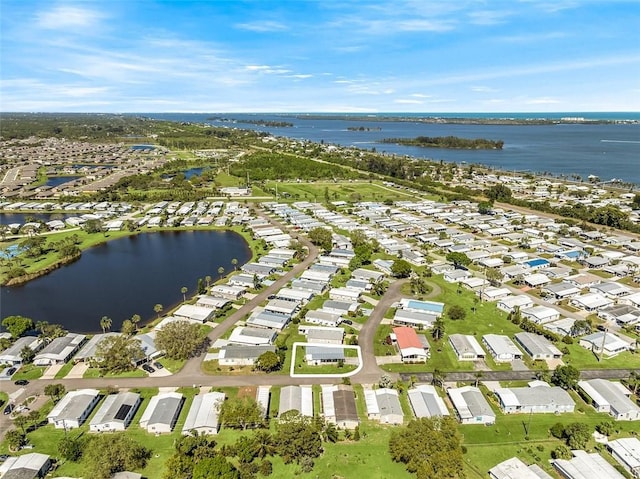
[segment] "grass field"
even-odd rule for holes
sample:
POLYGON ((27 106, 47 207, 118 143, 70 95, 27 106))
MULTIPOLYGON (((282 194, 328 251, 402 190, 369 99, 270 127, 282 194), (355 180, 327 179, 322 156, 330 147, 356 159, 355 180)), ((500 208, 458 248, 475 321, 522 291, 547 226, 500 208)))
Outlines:
POLYGON ((32 364, 27 364, 23 366, 13 375, 12 379, 13 381, 20 380, 27 380, 29 381, 33 380, 38 379, 44 374, 45 367, 39 367, 32 364))
MULTIPOLYGON (((283 201, 290 200, 320 202, 327 200, 324 192, 328 192, 329 201, 345 201, 349 202, 364 201, 379 201, 405 199, 415 199, 415 195, 406 193, 401 190, 387 187, 376 181, 370 183, 365 181, 359 181, 343 182, 315 182, 311 183, 277 182, 278 200, 283 201)), ((276 182, 267 182, 265 188, 268 193, 275 194, 276 182)))

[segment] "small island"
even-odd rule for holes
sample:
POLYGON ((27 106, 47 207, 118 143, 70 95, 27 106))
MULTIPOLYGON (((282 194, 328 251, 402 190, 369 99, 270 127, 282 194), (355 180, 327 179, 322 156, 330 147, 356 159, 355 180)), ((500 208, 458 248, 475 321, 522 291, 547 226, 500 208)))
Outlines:
POLYGON ((346 127, 348 131, 380 131, 383 130, 379 127, 372 127, 358 126, 360 127, 355 126, 346 127))
POLYGON ((266 127, 294 127, 293 123, 284 121, 278 121, 258 119, 254 120, 250 119, 231 119, 220 117, 213 116, 206 119, 209 121, 227 122, 243 124, 249 124, 266 127))
POLYGON ((380 140, 381 143, 391 143, 409 146, 429 147, 434 148, 461 149, 493 149, 502 150, 504 143, 502 140, 492 140, 479 138, 477 139, 469 139, 452 136, 440 137, 433 137, 419 136, 415 138, 388 138, 380 140))

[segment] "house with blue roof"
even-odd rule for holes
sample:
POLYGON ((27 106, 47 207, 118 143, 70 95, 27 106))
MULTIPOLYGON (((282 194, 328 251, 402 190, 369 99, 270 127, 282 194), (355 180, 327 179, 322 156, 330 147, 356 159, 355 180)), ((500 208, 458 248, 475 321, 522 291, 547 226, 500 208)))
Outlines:
POLYGON ((531 269, 535 269, 546 268, 550 266, 550 262, 548 260, 541 258, 536 258, 527 261, 523 263, 523 264, 527 266, 531 269))
POLYGON ((407 298, 403 298, 400 302, 402 309, 410 311, 426 313, 439 317, 443 314, 444 308, 444 303, 428 301, 423 301, 412 299, 407 298))

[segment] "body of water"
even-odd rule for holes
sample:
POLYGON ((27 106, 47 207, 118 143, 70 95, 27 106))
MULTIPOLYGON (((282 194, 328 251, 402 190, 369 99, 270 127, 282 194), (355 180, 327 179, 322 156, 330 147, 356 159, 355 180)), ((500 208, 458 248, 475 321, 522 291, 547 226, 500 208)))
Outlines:
POLYGON ((102 316, 109 316, 113 321, 112 330, 119 330, 122 321, 138 313, 145 321, 155 317, 154 304, 163 304, 165 309, 182 301, 181 287, 186 286, 191 294, 195 293, 198 278, 203 278, 208 275, 214 280, 218 278, 218 269, 221 265, 228 272, 234 270, 231 261, 235 258, 240 266, 250 259, 251 253, 245 240, 236 233, 228 231, 180 231, 142 234, 111 241, 83 252, 82 257, 77 261, 21 286, 0 288, 0 316, 21 315, 29 317, 36 321, 43 320, 64 325, 68 329, 75 332, 95 332, 100 330, 99 323, 102 316))
POLYGON ((80 176, 55 176, 57 177, 52 177, 48 178, 45 185, 51 187, 56 187, 67 182, 80 178, 80 176))
MULTIPOLYGON (((273 128, 242 123, 231 125, 238 128, 269 132, 274 135, 360 148, 439 161, 475 163, 509 171, 516 170, 537 173, 550 173, 556 176, 579 174, 585 181, 588 175, 597 175, 603 180, 619 179, 640 185, 640 124, 580 124, 516 125, 487 125, 429 124, 420 122, 333 118, 324 115, 248 114, 224 114, 231 119, 255 119, 292 122, 294 126, 289 128, 273 128), (380 143, 383 138, 414 138, 418 136, 450 136, 469 138, 482 138, 505 141, 504 150, 458 150, 417 147, 380 143), (361 127, 372 128, 368 131, 352 131, 347 128, 361 127)), ((462 118, 538 118, 557 119, 571 117, 599 120, 640 120, 639 113, 583 113, 567 112, 554 114, 519 113, 481 114, 474 113, 426 114, 382 114, 378 116, 462 118)), ((229 126, 229 122, 223 123, 207 120, 212 114, 144 114, 149 117, 164 120, 209 123, 216 126, 229 126)))

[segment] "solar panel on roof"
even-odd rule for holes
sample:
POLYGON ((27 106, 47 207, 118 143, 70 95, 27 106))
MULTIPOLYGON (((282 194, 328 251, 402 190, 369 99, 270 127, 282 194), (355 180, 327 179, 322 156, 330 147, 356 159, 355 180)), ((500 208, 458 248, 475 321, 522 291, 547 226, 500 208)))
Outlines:
POLYGON ((115 415, 115 419, 120 420, 124 420, 127 416, 132 406, 127 404, 122 404, 115 415))

